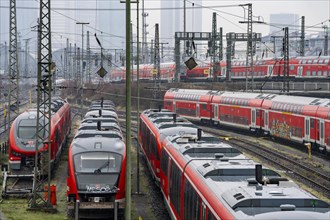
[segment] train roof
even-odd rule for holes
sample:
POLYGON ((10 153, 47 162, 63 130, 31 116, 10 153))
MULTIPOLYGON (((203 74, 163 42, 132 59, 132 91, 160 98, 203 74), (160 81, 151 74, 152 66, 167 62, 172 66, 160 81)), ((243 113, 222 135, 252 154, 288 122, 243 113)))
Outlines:
POLYGON ((220 139, 208 134, 205 134, 199 138, 195 135, 184 135, 183 136, 177 135, 168 138, 173 145, 175 143, 174 147, 176 147, 179 152, 189 160, 193 158, 210 158, 235 157, 246 158, 240 151, 225 143, 220 140, 220 139))
POLYGON ((80 153, 91 152, 97 152, 95 151, 102 152, 112 152, 117 153, 121 155, 124 155, 125 151, 125 145, 123 141, 121 139, 117 138, 113 138, 94 136, 96 137, 85 138, 81 138, 75 139, 72 143, 71 148, 72 146, 72 155, 75 155, 80 153))
POLYGON ((114 138, 123 139, 122 134, 120 131, 112 130, 81 130, 77 132, 74 138, 74 139, 78 139, 81 138, 86 139, 96 137, 101 137, 114 138))
MULTIPOLYGON (((102 122, 100 125, 101 130, 108 131, 109 131, 113 130, 121 132, 121 129, 118 123, 112 122, 102 122)), ((97 130, 98 122, 88 122, 90 121, 82 123, 81 124, 78 130, 97 130)))
POLYGON ((319 106, 330 106, 330 99, 319 98, 313 97, 292 96, 284 95, 274 95, 274 96, 271 100, 274 102, 278 102, 292 104, 302 105, 319 106))
POLYGON ((112 111, 116 112, 116 110, 114 106, 108 105, 104 105, 102 108, 101 106, 97 106, 93 105, 94 106, 89 107, 88 111, 99 110, 105 110, 112 111))
POLYGON ((93 118, 95 117, 90 117, 83 119, 81 123, 89 123, 101 121, 102 122, 109 123, 113 122, 119 124, 116 118, 111 118, 97 117, 93 118))
POLYGON ((86 113, 84 118, 86 119, 87 118, 94 118, 101 117, 108 118, 112 117, 110 118, 115 118, 117 119, 118 117, 116 112, 115 111, 103 110, 91 110, 86 113))
MULTIPOLYGON (((202 179, 216 197, 231 208, 230 210, 237 219, 261 219, 266 216, 271 217, 265 219, 278 219, 277 216, 282 216, 282 219, 287 219, 284 214, 284 211, 296 210, 299 211, 313 211, 317 208, 323 210, 319 212, 329 211, 329 205, 297 187, 295 183, 282 179, 276 182, 264 185, 260 185, 255 178, 255 162, 249 159, 225 158, 220 158, 216 160, 209 161, 205 160, 198 160, 190 162, 202 179)), ((278 173, 266 168, 263 171, 263 176, 269 179, 274 179, 279 178, 278 173)))

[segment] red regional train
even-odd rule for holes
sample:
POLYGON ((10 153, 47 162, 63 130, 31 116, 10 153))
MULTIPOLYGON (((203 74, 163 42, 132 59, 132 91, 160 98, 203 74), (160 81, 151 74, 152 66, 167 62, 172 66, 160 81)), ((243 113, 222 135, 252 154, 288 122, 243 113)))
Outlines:
POLYGON ((76 219, 83 218, 92 218, 97 219, 107 217, 117 219, 118 216, 123 216, 125 205, 125 186, 126 182, 125 178, 126 164, 126 150, 116 112, 113 110, 104 110, 103 99, 100 103, 96 101, 91 104, 90 111, 86 113, 85 117, 72 142, 69 150, 68 163, 67 189, 68 213, 69 216, 75 215, 76 219), (96 114, 96 106, 99 106, 100 115, 96 114))
POLYGON ((159 182, 160 162, 161 141, 164 136, 172 135, 180 133, 183 128, 185 133, 190 132, 188 133, 193 134, 197 133, 197 127, 190 122, 183 118, 179 117, 177 118, 175 114, 164 109, 149 109, 142 112, 140 116, 140 135, 139 137, 140 141, 141 149, 143 153, 147 159, 147 163, 153 177, 157 183, 159 182))
MULTIPOLYGON (((321 56, 319 57, 313 56, 311 57, 297 57, 289 59, 289 77, 291 78, 308 80, 309 79, 330 79, 330 56, 321 56)), ((253 76, 257 81, 258 79, 262 80, 266 78, 271 78, 276 79, 283 76, 284 60, 280 57, 278 58, 267 58, 254 61, 253 68, 253 76)), ((180 75, 181 80, 186 81, 205 80, 209 80, 212 66, 209 61, 204 62, 198 62, 198 66, 191 70, 186 69, 186 73, 180 75)), ((246 60, 232 60, 231 75, 231 79, 235 80, 244 79, 246 78, 246 60)), ((161 80, 169 82, 174 81, 175 71, 175 62, 163 63, 160 66, 160 76, 161 80)), ((140 65, 139 76, 141 80, 153 80, 155 76, 156 72, 153 65, 149 64, 140 65)), ((111 81, 122 81, 126 79, 126 75, 125 68, 122 67, 118 68, 111 69, 111 81)), ((226 61, 220 61, 220 71, 216 72, 217 80, 224 80, 226 77, 226 61)), ((133 80, 136 80, 137 76, 137 67, 133 65, 133 80)), ((252 74, 251 69, 248 76, 249 78, 252 74)))
MULTIPOLYGON (((228 220, 235 219, 241 220, 252 219, 286 219, 290 220, 303 219, 328 219, 330 212, 330 205, 320 200, 299 188, 294 182, 282 177, 275 171, 265 168, 244 156, 241 152, 227 144, 222 143, 218 138, 203 134, 200 129, 193 129, 189 126, 175 127, 176 113, 161 111, 157 115, 157 110, 146 110, 141 116, 141 120, 146 121, 147 129, 140 128, 141 141, 159 137, 160 145, 154 151, 158 152, 160 162, 159 185, 171 218, 180 220, 193 219, 213 220, 218 219, 224 219, 228 220), (157 129, 161 124, 165 125, 163 129, 157 129), (152 119, 146 115, 153 115, 152 119)), ((148 163, 152 164, 153 157, 148 156, 143 148, 148 163)), ((149 143, 150 148, 153 143, 149 143)))
POLYGON ((300 143, 310 143, 314 149, 319 149, 325 152, 330 152, 330 99, 325 99, 271 94, 255 93, 231 92, 204 90, 169 89, 164 96, 164 108, 190 118, 222 125, 226 125, 239 128, 261 131, 272 136, 300 143))
MULTIPOLYGON (((35 145, 36 135, 37 113, 37 109, 29 109, 20 114, 13 122, 10 130, 9 139, 9 165, 12 170, 20 170, 25 167, 32 169, 35 163, 35 145)), ((51 112, 52 110, 51 122, 50 139, 53 140, 51 146, 51 156, 52 168, 60 156, 60 154, 62 149, 66 142, 71 126, 71 114, 70 105, 67 101, 60 98, 53 98, 51 112)), ((42 143, 38 148, 40 152, 48 148, 47 144, 43 145, 42 143)))

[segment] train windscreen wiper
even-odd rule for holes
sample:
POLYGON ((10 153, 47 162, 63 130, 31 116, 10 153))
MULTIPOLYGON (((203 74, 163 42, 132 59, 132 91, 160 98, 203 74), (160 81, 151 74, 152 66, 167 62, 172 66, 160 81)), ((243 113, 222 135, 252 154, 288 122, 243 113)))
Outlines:
POLYGON ((110 161, 109 157, 108 160, 97 169, 93 171, 95 172, 93 173, 101 173, 101 170, 106 167, 109 166, 110 162, 110 161))

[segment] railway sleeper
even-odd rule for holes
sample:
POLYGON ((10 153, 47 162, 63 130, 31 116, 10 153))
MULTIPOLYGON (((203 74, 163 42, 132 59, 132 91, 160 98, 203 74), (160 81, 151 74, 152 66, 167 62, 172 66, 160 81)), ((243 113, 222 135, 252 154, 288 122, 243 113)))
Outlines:
POLYGON ((90 202, 81 202, 78 200, 75 202, 70 202, 67 207, 67 215, 75 219, 87 218, 90 219, 112 219, 117 220, 124 219, 124 215, 125 205, 124 203, 112 202, 104 202, 100 203, 90 202))
POLYGON ((8 166, 4 165, 3 164, 2 169, 3 179, 1 197, 4 199, 8 198, 9 195, 25 195, 31 193, 32 193, 33 181, 34 174, 9 174, 7 170, 8 166), (31 185, 30 183, 29 187, 15 188, 13 187, 17 184, 16 183, 23 179, 27 180, 31 180, 31 185), (15 179, 17 180, 14 180, 14 184, 9 189, 8 185, 9 185, 11 181, 8 180, 15 179))

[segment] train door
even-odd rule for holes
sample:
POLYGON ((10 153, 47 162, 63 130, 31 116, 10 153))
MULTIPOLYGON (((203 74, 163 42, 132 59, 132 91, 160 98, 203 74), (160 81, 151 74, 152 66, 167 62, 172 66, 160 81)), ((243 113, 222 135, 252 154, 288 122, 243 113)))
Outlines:
POLYGON ((226 76, 226 67, 222 67, 221 72, 221 76, 224 77, 226 76))
POLYGON ((175 114, 176 112, 176 102, 174 100, 173 104, 173 108, 172 110, 175 114))
POLYGON ((297 77, 302 77, 303 67, 304 66, 298 66, 297 73, 297 77))
POLYGON ((219 119, 218 114, 218 105, 216 104, 214 105, 213 105, 214 119, 214 120, 218 121, 218 117, 219 119))
POLYGON ((264 123, 264 129, 265 131, 269 131, 269 114, 268 110, 265 110, 264 123))
POLYGON ((305 128, 305 136, 304 140, 308 142, 310 141, 310 118, 308 117, 305 118, 305 124, 304 122, 305 128))
POLYGON ((320 120, 319 127, 320 136, 319 134, 320 145, 323 146, 325 145, 324 139, 325 131, 325 127, 324 120, 320 120))
POLYGON ((196 117, 198 117, 199 119, 200 115, 200 104, 198 104, 200 103, 196 104, 196 117))
POLYGON ((254 108, 252 108, 251 115, 251 127, 254 128, 255 128, 256 124, 256 109, 254 108))
POLYGON ((268 69, 267 76, 272 76, 273 74, 273 66, 269 65, 271 66, 268 66, 268 69))

